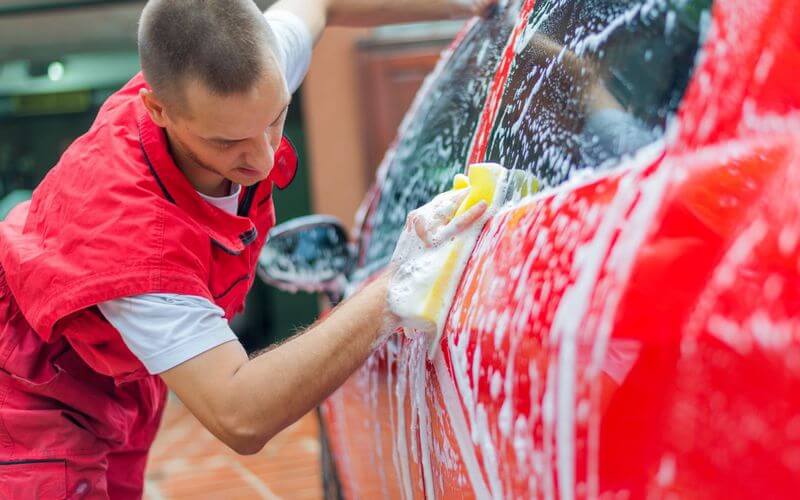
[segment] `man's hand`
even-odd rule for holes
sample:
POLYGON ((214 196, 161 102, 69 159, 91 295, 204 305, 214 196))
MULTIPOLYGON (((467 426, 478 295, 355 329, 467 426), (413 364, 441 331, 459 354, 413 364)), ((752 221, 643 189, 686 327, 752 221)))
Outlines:
POLYGON ((486 212, 488 207, 485 201, 481 201, 460 215, 454 216, 457 210, 469 193, 469 188, 464 189, 447 191, 437 196, 429 203, 413 211, 408 215, 404 229, 400 236, 391 260, 392 274, 402 275, 418 265, 418 260, 429 250, 440 246, 479 222, 486 212))
POLYGON ((469 193, 469 188, 460 190, 448 191, 437 196, 429 203, 411 212, 407 219, 404 233, 398 246, 403 244, 403 240, 413 233, 425 247, 430 248, 440 244, 468 228, 480 218, 486 211, 487 205, 483 200, 459 216, 453 217, 456 211, 469 193))
POLYGON ((422 310, 427 310, 427 303, 431 288, 438 279, 444 262, 450 259, 453 251, 459 252, 458 248, 445 244, 454 240, 463 232, 485 220, 487 205, 483 200, 456 217, 457 210, 469 193, 469 189, 444 192, 426 205, 410 213, 393 255, 391 263, 392 275, 387 299, 391 310, 396 314, 405 331, 420 332, 433 340, 439 331, 436 321, 422 310))
POLYGON ((457 217, 453 216, 469 192, 469 189, 447 191, 438 195, 429 203, 409 213, 403 231, 400 236, 391 260, 392 283, 406 278, 419 265, 418 261, 431 249, 436 247, 456 236, 477 222, 485 213, 487 209, 486 203, 482 201, 457 217))

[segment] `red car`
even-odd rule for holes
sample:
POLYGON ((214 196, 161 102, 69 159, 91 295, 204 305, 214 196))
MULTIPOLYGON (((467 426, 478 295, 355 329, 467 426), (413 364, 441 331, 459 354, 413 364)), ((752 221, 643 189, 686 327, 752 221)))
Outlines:
POLYGON ((330 276, 317 269, 305 287, 349 281, 355 287, 387 264, 407 214, 444 189, 469 163, 490 161, 527 172, 543 187, 537 194, 512 195, 486 225, 462 276, 436 356, 427 360, 425 340, 396 335, 324 405, 323 414, 332 471, 345 498, 795 498, 800 492, 800 83, 800 0, 637 0, 528 0, 503 2, 490 19, 469 22, 421 90, 381 168, 374 188, 364 206, 353 267, 339 229, 325 221, 316 224, 329 232, 330 276))

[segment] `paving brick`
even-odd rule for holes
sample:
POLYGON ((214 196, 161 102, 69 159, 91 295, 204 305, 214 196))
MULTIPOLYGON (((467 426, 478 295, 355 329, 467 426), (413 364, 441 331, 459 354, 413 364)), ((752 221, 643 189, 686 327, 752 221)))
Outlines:
POLYGON ((313 411, 275 437, 258 454, 240 457, 202 427, 177 398, 170 397, 161 429, 152 449, 146 473, 145 498, 149 500, 174 499, 249 499, 253 498, 315 500, 322 498, 317 421, 313 411))

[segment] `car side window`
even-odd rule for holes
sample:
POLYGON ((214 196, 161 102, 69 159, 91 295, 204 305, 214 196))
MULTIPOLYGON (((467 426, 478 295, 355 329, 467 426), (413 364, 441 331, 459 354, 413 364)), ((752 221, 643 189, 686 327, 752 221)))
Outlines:
POLYGON ((370 228, 363 242, 361 266, 365 268, 379 267, 390 259, 408 213, 427 202, 437 194, 449 188, 455 174, 463 171, 468 158, 471 141, 479 120, 497 64, 518 16, 518 4, 502 10, 490 19, 476 24, 466 35, 410 120, 409 126, 400 138, 380 189, 379 199, 368 221, 370 228))
POLYGON ((532 172, 544 186, 558 185, 576 171, 585 168, 606 168, 617 164, 621 158, 662 137, 669 119, 676 111, 688 84, 709 14, 712 0, 589 0, 581 2, 572 0, 540 0, 537 4, 516 47, 516 54, 487 147, 486 159, 508 167, 532 172))

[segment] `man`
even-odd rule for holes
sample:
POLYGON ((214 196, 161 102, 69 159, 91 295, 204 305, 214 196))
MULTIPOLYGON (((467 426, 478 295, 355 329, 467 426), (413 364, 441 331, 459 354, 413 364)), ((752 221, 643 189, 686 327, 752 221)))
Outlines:
MULTIPOLYGON (((0 228, 0 498, 140 498, 146 455, 158 427, 168 386, 215 436, 240 453, 257 453, 270 438, 318 404, 358 368, 393 325, 386 306, 388 273, 363 289, 304 334, 250 361, 226 323, 240 310, 253 278, 257 256, 275 219, 271 191, 292 181, 297 160, 282 131, 291 93, 299 86, 309 63, 311 47, 326 23, 365 24, 472 13, 484 9, 485 0, 405 0, 281 0, 263 15, 250 0, 150 0, 141 16, 139 40, 142 71, 104 104, 89 132, 74 142, 26 203, 14 209, 0 228)), ((414 222, 421 232, 463 227, 480 217, 478 209, 458 219, 414 222)), ((458 200, 443 200, 453 208, 458 200)))

